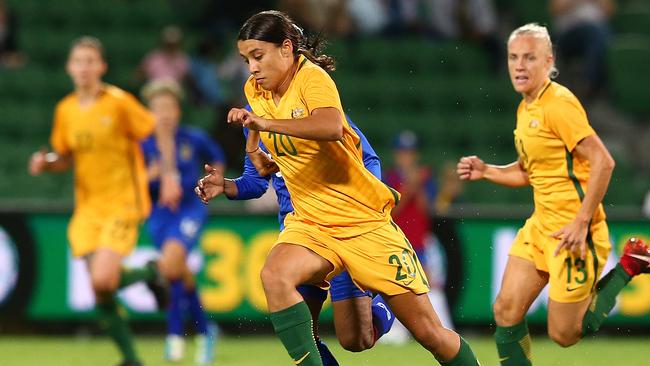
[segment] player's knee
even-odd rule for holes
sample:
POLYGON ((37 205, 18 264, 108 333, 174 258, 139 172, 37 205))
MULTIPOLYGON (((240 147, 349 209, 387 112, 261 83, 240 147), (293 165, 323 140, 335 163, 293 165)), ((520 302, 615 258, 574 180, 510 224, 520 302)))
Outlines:
POLYGON ((114 276, 107 274, 92 274, 92 287, 95 294, 100 295, 113 293, 118 288, 119 279, 114 276))
POLYGON ((510 325, 517 324, 522 321, 525 315, 525 309, 518 307, 515 300, 507 297, 500 294, 493 305, 493 310, 496 322, 499 325, 510 325))
POLYGON ((340 345, 346 350, 352 352, 361 352, 365 350, 369 349, 374 345, 374 340, 372 334, 365 335, 352 332, 345 332, 347 333, 338 335, 340 345))
POLYGON ((555 327, 549 327, 548 332, 549 337, 557 344, 562 347, 569 347, 575 344, 580 340, 581 336, 581 332, 572 329, 566 328, 559 329, 555 327))
POLYGON ((165 278, 169 281, 173 281, 178 280, 182 278, 184 273, 184 260, 176 257, 164 256, 159 260, 159 268, 165 278))
POLYGON ((289 274, 284 271, 282 266, 276 265, 272 263, 266 263, 263 268, 260 274, 261 280, 266 293, 272 292, 280 290, 287 289, 294 287, 295 288, 296 284, 293 284, 289 279, 289 274))

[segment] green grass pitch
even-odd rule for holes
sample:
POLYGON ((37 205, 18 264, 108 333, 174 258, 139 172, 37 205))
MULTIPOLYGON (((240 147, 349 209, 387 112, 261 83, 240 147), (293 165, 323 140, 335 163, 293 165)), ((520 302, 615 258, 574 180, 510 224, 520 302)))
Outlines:
MULTIPOLYGON (((69 337, 13 337, 5 335, 0 337, 0 365, 7 366, 74 366, 78 365, 113 366, 119 362, 114 346, 105 338, 69 337)), ((635 366, 650 365, 650 337, 625 337, 588 339, 573 347, 566 349, 560 348, 541 335, 533 339, 533 360, 535 366, 609 366, 616 365, 635 366)), ((288 366, 293 364, 281 346, 280 342, 271 336, 259 337, 241 337, 229 336, 220 339, 218 344, 216 366, 288 366)), ((361 353, 352 353, 342 350, 334 339, 328 337, 327 341, 343 366, 402 366, 437 365, 433 358, 415 343, 410 343, 404 346, 379 345, 372 349, 361 353)), ((146 365, 193 365, 193 343, 188 341, 186 361, 182 363, 168 364, 161 359, 164 345, 163 337, 138 337, 137 346, 146 365)), ((475 337, 470 335, 467 339, 478 356, 483 366, 498 365, 495 348, 490 338, 485 336, 475 337)))

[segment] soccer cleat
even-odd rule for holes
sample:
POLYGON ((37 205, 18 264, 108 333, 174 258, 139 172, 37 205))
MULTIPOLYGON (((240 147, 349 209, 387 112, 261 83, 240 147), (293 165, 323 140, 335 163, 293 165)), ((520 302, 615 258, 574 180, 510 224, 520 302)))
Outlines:
POLYGON ((650 273, 650 250, 646 244, 641 239, 633 237, 626 242, 620 262, 621 265, 630 276, 635 276, 644 273, 650 273))
POLYGON ((169 304, 170 298, 170 286, 168 282, 162 275, 158 268, 157 262, 152 260, 145 264, 157 275, 152 280, 146 281, 146 285, 153 294, 155 298, 157 305, 160 310, 166 309, 169 304))
POLYGON ((184 357, 185 346, 185 342, 182 336, 177 335, 173 334, 169 334, 166 338, 165 343, 165 347, 164 360, 171 362, 180 362, 184 357))
POLYGON ((380 295, 376 295, 372 300, 371 305, 372 319, 374 331, 374 340, 375 342, 385 334, 390 331, 391 328, 395 319, 394 315, 384 300, 380 295))
POLYGON ((196 348, 195 352, 195 363, 199 365, 209 365, 214 361, 215 357, 215 349, 217 340, 219 336, 219 330, 216 324, 210 323, 208 326, 207 334, 201 334, 196 336, 195 339, 196 348))
POLYGON ((323 365, 324 366, 339 366, 339 364, 329 349, 325 342, 323 342, 318 336, 316 339, 316 343, 323 365))

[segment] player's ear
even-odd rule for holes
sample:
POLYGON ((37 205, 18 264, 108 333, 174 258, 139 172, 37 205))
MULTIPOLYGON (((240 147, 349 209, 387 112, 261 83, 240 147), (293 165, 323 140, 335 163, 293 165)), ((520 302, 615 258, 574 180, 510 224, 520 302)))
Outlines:
POLYGON ((281 45, 281 55, 284 57, 290 57, 293 53, 293 44, 291 40, 287 39, 285 39, 281 45))

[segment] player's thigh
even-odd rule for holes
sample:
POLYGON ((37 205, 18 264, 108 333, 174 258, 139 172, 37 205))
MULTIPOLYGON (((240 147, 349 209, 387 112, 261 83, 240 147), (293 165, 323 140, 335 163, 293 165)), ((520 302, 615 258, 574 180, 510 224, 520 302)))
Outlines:
POLYGON ((100 215, 88 210, 79 210, 74 212, 69 224, 67 232, 71 250, 73 256, 78 257, 86 256, 94 252, 97 248, 99 244, 98 239, 101 233, 102 227, 102 221, 100 215))
POLYGON ((136 244, 139 232, 141 221, 136 215, 129 213, 119 213, 106 217, 102 226, 101 232, 98 239, 98 248, 105 248, 124 256, 128 256, 132 251, 136 244))
POLYGON ((521 321, 532 304, 545 286, 548 281, 548 274, 538 270, 530 260, 510 255, 503 276, 501 286, 494 305, 495 320, 499 326, 511 326, 521 321))
POLYGON ((558 302, 550 299, 548 306, 548 332, 550 336, 554 341, 563 346, 568 346, 574 344, 580 339, 582 332, 582 321, 585 313, 590 304, 592 298, 589 296, 583 300, 577 302, 567 303, 558 302))
POLYGON ((94 252, 90 258, 90 265, 89 265, 91 277, 92 285, 96 293, 109 293, 115 291, 118 286, 120 278, 122 255, 109 248, 99 248, 94 252))
POLYGON ((262 271, 262 280, 265 285, 271 282, 283 282, 288 285, 295 287, 300 284, 307 284, 324 285, 325 278, 334 270, 334 266, 325 258, 316 252, 300 244, 288 243, 277 243, 271 250, 268 255, 262 271))
POLYGON ((336 252, 343 259, 345 266, 354 282, 363 290, 370 290, 387 295, 397 295, 406 292, 412 292, 418 294, 427 293, 429 290, 427 278, 416 254, 401 230, 392 221, 368 233, 351 238, 342 240, 337 244, 336 252))
POLYGON ((608 228, 606 222, 602 221, 591 226, 586 239, 588 248, 584 259, 568 251, 561 251, 557 256, 553 256, 553 251, 557 245, 558 240, 549 240, 546 252, 550 278, 549 283, 550 287, 549 298, 559 303, 577 303, 591 297, 611 250, 608 228))

